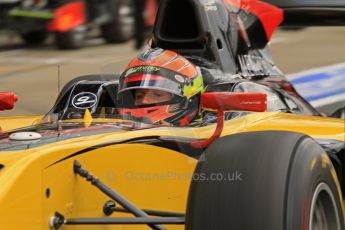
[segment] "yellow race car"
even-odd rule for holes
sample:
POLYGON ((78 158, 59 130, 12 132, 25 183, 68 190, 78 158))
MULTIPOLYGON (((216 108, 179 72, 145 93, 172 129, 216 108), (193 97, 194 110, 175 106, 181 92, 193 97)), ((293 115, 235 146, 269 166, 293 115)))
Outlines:
MULTIPOLYGON (((53 108, 45 115, 40 116, 5 118, 0 118, 0 229, 179 229, 196 230, 237 229, 313 229, 344 230, 345 154, 345 142, 344 109, 340 109, 333 117, 327 117, 320 113, 298 94, 273 63, 268 54, 267 45, 274 30, 283 20, 283 11, 269 4, 254 0, 247 1, 223 0, 206 1, 192 0, 162 0, 153 33, 152 48, 158 47, 179 53, 199 68, 202 73, 205 90, 200 96, 201 118, 184 126, 173 126, 168 123, 153 123, 118 114, 118 99, 115 94, 121 86, 117 75, 92 75, 78 77, 67 84, 60 93, 53 108)), ((14 93, 0 94, 0 110, 10 109, 16 100, 14 93)), ((338 8, 324 8, 325 22, 320 19, 319 23, 327 22, 345 8, 345 4, 337 4, 338 8)), ((297 8, 292 11, 313 16, 308 7, 297 8)), ((135 70, 129 69, 124 74, 132 74, 135 70)))

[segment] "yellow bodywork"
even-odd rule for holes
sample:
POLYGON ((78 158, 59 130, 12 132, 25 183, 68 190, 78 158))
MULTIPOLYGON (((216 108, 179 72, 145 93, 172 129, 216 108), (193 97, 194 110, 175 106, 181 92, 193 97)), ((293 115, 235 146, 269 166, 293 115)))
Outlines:
MULTIPOLYGON (((144 209, 178 212, 184 213, 186 208, 189 186, 197 160, 179 152, 154 145, 135 143, 115 143, 121 141, 136 138, 151 136, 163 136, 193 138, 197 139, 210 137, 215 129, 215 124, 203 127, 185 128, 162 127, 151 129, 132 131, 122 131, 69 139, 18 151, 0 151, 0 164, 4 166, 0 172, 0 229, 10 230, 15 229, 50 229, 49 221, 56 211, 68 218, 89 217, 105 217, 102 210, 104 203, 110 199, 82 178, 73 173, 73 161, 77 160, 94 175, 138 207, 144 209), (105 143, 114 143, 77 154, 82 150, 105 143)), ((335 139, 345 141, 344 120, 319 117, 311 117, 275 112, 271 113, 255 113, 228 121, 226 121, 222 136, 243 132, 271 130, 283 130, 304 133, 315 138, 335 139)), ((63 229, 151 229, 142 225, 121 225, 75 226, 62 226, 63 229)), ((184 229, 182 225, 178 226, 166 225, 167 229, 184 229)), ((126 216, 132 216, 128 214, 115 213, 111 217, 126 216)), ((5 128, 7 120, 1 119, 0 125, 5 128)), ((93 119, 93 122, 109 122, 110 120, 93 119)), ((10 119, 13 125, 16 122, 10 119)))
POLYGON ((0 116, 0 132, 1 130, 3 131, 12 130, 18 128, 24 127, 36 124, 40 122, 43 117, 42 115, 34 115, 30 116, 26 116, 10 117, 5 117, 1 118, 0 116))

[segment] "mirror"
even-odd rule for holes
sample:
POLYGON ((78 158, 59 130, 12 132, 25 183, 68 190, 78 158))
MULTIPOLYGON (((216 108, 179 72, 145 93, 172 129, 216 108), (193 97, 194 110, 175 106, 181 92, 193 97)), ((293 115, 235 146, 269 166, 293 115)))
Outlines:
POLYGON ((224 126, 224 111, 243 111, 258 112, 262 112, 266 111, 267 107, 267 95, 264 93, 245 93, 223 92, 208 92, 201 95, 201 103, 202 107, 206 110, 217 110, 217 125, 213 135, 206 140, 192 142, 191 145, 196 148, 205 148, 215 140, 220 137, 224 126))
POLYGON ((245 93, 223 92, 208 92, 202 94, 201 99, 201 103, 202 107, 206 110, 234 111, 265 112, 267 108, 267 95, 264 93, 245 93))
POLYGON ((18 97, 15 93, 11 92, 0 92, 0 111, 6 110, 10 110, 14 108, 15 101, 16 103, 18 99, 18 97))

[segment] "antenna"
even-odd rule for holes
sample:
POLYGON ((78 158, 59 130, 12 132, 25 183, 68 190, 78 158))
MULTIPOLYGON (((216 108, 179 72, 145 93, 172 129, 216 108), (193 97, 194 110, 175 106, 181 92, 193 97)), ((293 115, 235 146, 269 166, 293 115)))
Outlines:
POLYGON ((60 93, 60 64, 58 64, 58 96, 60 93))
MULTIPOLYGON (((62 135, 61 134, 62 128, 62 121, 60 117, 59 116, 58 114, 57 126, 58 136, 62 135)), ((58 96, 60 93, 60 62, 58 65, 58 96)))

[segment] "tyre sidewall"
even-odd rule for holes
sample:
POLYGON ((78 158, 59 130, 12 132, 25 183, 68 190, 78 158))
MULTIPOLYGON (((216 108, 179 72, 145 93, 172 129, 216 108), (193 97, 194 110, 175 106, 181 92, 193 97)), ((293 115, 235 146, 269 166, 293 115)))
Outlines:
POLYGON ((287 229, 293 230, 298 229, 309 229, 309 219, 312 214, 311 211, 312 200, 317 187, 322 183, 327 184, 331 191, 334 197, 338 212, 338 216, 341 228, 344 229, 343 217, 342 198, 341 191, 335 170, 328 156, 313 140, 308 138, 303 140, 297 148, 293 162, 290 169, 286 202, 286 208, 287 212, 286 219, 287 229))
POLYGON ((311 204, 315 190, 320 183, 324 183, 328 185, 336 202, 342 230, 344 230, 343 220, 342 200, 336 174, 330 160, 322 148, 311 138, 303 134, 279 131, 264 131, 258 132, 242 133, 224 137, 211 144, 200 159, 195 171, 196 174, 208 174, 215 172, 225 175, 237 171, 243 174, 243 181, 192 181, 189 194, 186 221, 186 230, 231 229, 240 229, 244 230, 255 229, 275 230, 280 229, 295 230, 299 229, 308 230, 311 204))
POLYGON ((86 33, 85 29, 82 28, 85 26, 79 26, 79 27, 72 29, 66 32, 57 32, 55 35, 56 43, 59 49, 77 49, 81 48, 84 44, 86 35, 86 33))
POLYGON ((124 19, 120 13, 121 8, 123 5, 127 5, 132 3, 132 16, 134 21, 134 5, 133 0, 110 0, 109 6, 110 12, 111 10, 113 16, 110 22, 103 25, 102 26, 101 28, 103 36, 108 43, 120 43, 125 42, 132 38, 134 35, 134 25, 133 23, 132 30, 133 31, 128 31, 128 27, 127 29, 123 27, 123 21, 124 19))

